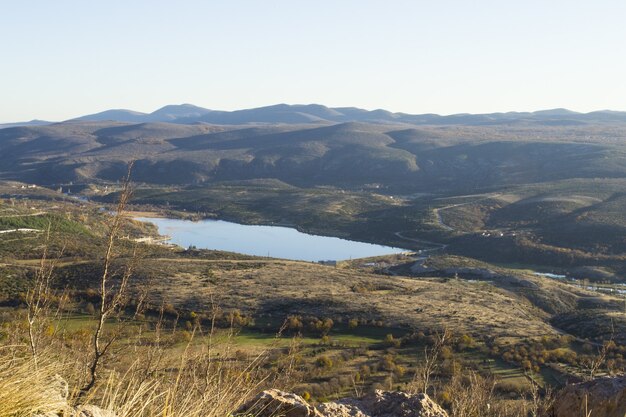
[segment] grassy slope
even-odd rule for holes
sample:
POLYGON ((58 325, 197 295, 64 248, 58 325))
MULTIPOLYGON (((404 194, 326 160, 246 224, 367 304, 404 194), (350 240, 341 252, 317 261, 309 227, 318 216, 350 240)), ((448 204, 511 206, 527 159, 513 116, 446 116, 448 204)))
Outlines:
MULTIPOLYGON (((331 318, 335 321, 329 340, 321 341, 318 334, 307 332, 301 342, 304 361, 316 370, 318 357, 329 356, 335 364, 332 369, 314 371, 320 373, 312 383, 319 384, 338 378, 348 378, 365 363, 377 369, 369 383, 384 383, 389 373, 379 367, 391 354, 395 364, 411 369, 423 351, 423 341, 410 341, 398 347, 388 347, 384 341, 388 333, 398 338, 413 331, 427 332, 447 326, 458 335, 467 334, 479 342, 476 348, 464 349, 455 354, 460 360, 490 369, 513 384, 524 382, 523 373, 514 365, 493 358, 485 351, 487 344, 504 350, 547 337, 557 337, 561 332, 553 324, 580 337, 595 337, 594 332, 579 332, 569 326, 569 321, 583 316, 586 329, 592 329, 594 323, 616 313, 619 300, 607 295, 592 293, 568 284, 466 259, 432 258, 433 265, 440 270, 451 267, 491 268, 502 274, 501 278, 479 281, 471 274, 461 274, 460 278, 389 276, 377 274, 355 261, 336 268, 303 262, 253 258, 226 253, 174 250, 159 246, 139 245, 140 261, 133 280, 133 287, 137 292, 149 288, 149 299, 156 305, 166 302, 180 312, 182 327, 192 310, 204 315, 217 305, 227 313, 238 309, 245 316, 255 318, 255 323, 245 328, 235 339, 237 349, 254 352, 269 346, 285 349, 290 343, 286 338, 275 345, 274 334, 284 319, 291 315, 301 316, 305 321, 310 317, 331 318), (351 319, 358 319, 358 327, 352 330, 346 324, 351 319), (593 308, 580 307, 593 304, 593 308)), ((102 248, 98 242, 104 230, 102 223, 105 217, 88 204, 58 203, 58 210, 63 211, 67 222, 83 226, 89 233, 73 235, 81 251, 63 259, 56 271, 57 286, 76 290, 78 310, 84 309, 93 291, 99 272, 97 258, 102 248)), ((37 248, 40 244, 22 236, 22 247, 4 239, 0 243, 4 254, 0 283, 4 299, 14 299, 26 289, 29 277, 37 266, 37 251, 11 252, 18 248, 37 248)), ((64 325, 67 331, 79 333, 90 320, 80 316, 64 325)), ((130 236, 152 231, 129 221, 125 227, 130 236)), ((21 207, 2 205, 5 213, 31 212, 31 204, 21 207)), ((30 202, 37 209, 43 209, 48 202, 30 202)), ((390 257, 391 262, 403 262, 402 257, 390 257)), ((545 367, 547 381, 555 378, 545 367)), ((579 349, 575 343, 570 349, 579 349)))

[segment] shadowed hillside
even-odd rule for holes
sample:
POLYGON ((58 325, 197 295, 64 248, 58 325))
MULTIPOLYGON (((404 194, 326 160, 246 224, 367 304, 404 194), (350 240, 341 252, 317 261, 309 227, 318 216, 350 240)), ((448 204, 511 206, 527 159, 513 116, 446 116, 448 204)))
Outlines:
POLYGON ((67 122, 48 126, 7 128, 0 131, 0 178, 48 184, 82 181, 114 180, 119 178, 127 162, 132 159, 137 160, 134 174, 137 181, 158 184, 198 184, 215 181, 273 178, 298 186, 330 185, 346 188, 360 188, 372 183, 396 193, 470 190, 576 178, 621 178, 626 172, 624 161, 626 152, 619 138, 626 133, 626 128, 593 126, 569 128, 557 127, 444 127, 426 126, 416 129, 393 125, 352 122, 320 125, 227 126, 223 125, 150 123, 131 124, 119 122, 67 122))
MULTIPOLYGON (((227 113, 233 123, 262 113, 271 118, 279 112, 300 111, 298 123, 232 124, 96 121, 74 121, 41 126, 25 126, 0 129, 0 180, 22 181, 76 192, 93 186, 97 198, 125 174, 128 162, 134 160, 133 179, 141 185, 136 202, 251 223, 286 223, 310 231, 405 247, 415 244, 410 239, 423 239, 449 245, 453 252, 491 261, 535 263, 565 267, 595 267, 606 264, 616 273, 626 251, 624 236, 626 202, 623 185, 626 174, 626 126, 613 121, 600 124, 550 125, 536 122, 483 125, 459 124, 410 126, 406 124, 357 121, 364 111, 356 109, 331 109, 321 106, 281 106, 227 113), (349 115, 350 121, 336 123, 328 120, 349 115), (282 184, 270 188, 260 184, 282 184)), ((177 115, 205 112, 192 106, 168 106, 154 113, 176 119, 177 115)), ((561 110, 533 113, 536 118, 592 117, 561 110)), ((207 111, 201 117, 215 116, 219 112, 207 111)))

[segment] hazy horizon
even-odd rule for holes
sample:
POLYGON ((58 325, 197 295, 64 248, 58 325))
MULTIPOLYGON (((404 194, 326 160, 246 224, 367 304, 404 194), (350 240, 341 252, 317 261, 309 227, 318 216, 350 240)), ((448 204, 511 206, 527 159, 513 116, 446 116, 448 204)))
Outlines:
POLYGON ((333 107, 356 107, 414 114, 488 113, 566 108, 575 111, 626 110, 626 59, 618 53, 626 36, 626 28, 621 21, 626 4, 610 0, 579 4, 559 0, 548 3, 536 1, 513 4, 484 0, 474 3, 450 0, 435 3, 420 1, 361 1, 298 3, 281 0, 262 4, 254 1, 210 2, 191 0, 177 4, 161 1, 78 3, 67 0, 55 2, 22 2, 5 5, 0 21, 0 35, 8 41, 0 45, 3 61, 0 83, 3 99, 0 108, 0 124, 38 119, 58 121, 115 108, 150 112, 167 104, 190 103, 211 109, 232 110, 258 107, 280 103, 318 103, 333 107))
MULTIPOLYGON (((451 113, 445 114, 432 112, 416 113, 403 112, 380 108, 364 108, 357 106, 327 106, 322 103, 271 103, 254 108, 260 108, 286 104, 294 106, 303 105, 322 105, 330 108, 347 107, 357 107, 367 111, 380 110, 390 111, 393 113, 418 114, 437 114, 443 116, 450 116, 464 114, 478 115, 482 114, 511 113, 529 113, 554 110, 562 109, 579 113, 589 113, 607 111, 626 112, 626 110, 612 109, 599 109, 587 111, 579 111, 574 109, 563 107, 533 109, 527 110, 517 110, 497 111, 486 113, 475 113, 467 112, 451 113)), ((61 122, 68 121, 91 114, 96 114, 107 111, 133 111, 141 113, 148 114, 170 105, 191 105, 215 111, 230 111, 247 110, 252 108, 234 108, 230 109, 218 108, 212 108, 194 103, 168 103, 153 109, 142 110, 121 106, 109 108, 104 108, 91 113, 77 114, 66 119, 54 120, 38 117, 26 120, 22 120, 0 121, 0 124, 6 123, 7 124, 33 121, 37 120, 51 122, 61 122)))

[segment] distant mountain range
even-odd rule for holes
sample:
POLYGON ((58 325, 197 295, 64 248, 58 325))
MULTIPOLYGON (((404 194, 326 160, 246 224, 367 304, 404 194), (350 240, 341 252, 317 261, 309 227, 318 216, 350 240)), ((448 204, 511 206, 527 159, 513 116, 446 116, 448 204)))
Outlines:
MULTIPOLYGON (((365 241, 380 233, 392 236, 399 230, 416 230, 438 233, 435 222, 444 223, 431 208, 446 207, 448 218, 464 230, 521 230, 538 234, 538 240, 516 246, 518 237, 501 247, 500 240, 487 244, 467 236, 453 243, 474 256, 505 256, 508 261, 538 262, 551 245, 567 242, 585 250, 626 253, 626 113, 604 111, 584 114, 559 109, 529 113, 502 113, 486 115, 420 116, 352 108, 332 108, 316 105, 283 105, 229 112, 208 110, 189 105, 165 107, 149 114, 118 109, 59 123, 33 122, 0 130, 0 181, 17 181, 77 192, 84 186, 101 188, 114 183, 127 174, 128 162, 134 161, 132 179, 142 193, 138 203, 163 205, 253 222, 262 219, 296 224, 306 230, 324 225, 329 230, 355 229, 365 241), (439 200, 446 195, 492 195, 488 198, 439 200), (365 202, 384 201, 385 209, 365 202), (345 218, 354 223, 342 227, 345 218), (375 196, 382 193, 394 198, 375 196)), ((558 250, 558 261, 572 266, 570 252, 558 250)))
POLYGON ((354 108, 331 108, 319 105, 281 105, 229 112, 209 110, 191 105, 171 105, 148 114, 125 110, 111 110, 59 123, 34 121, 0 130, 0 180, 15 180, 38 184, 114 181, 122 177, 130 160, 135 160, 134 180, 148 184, 199 185, 228 181, 271 179, 302 187, 328 186, 355 189, 374 185, 400 192, 431 192, 445 190, 469 190, 581 178, 626 178, 626 113, 606 111, 583 114, 561 109, 524 113, 499 113, 479 115, 412 115, 354 108))
POLYGON ((48 125, 54 123, 54 122, 47 121, 41 120, 30 120, 32 121, 23 122, 19 122, 0 124, 0 129, 4 128, 8 128, 24 126, 43 126, 48 125))
MULTIPOLYGON (((70 121, 114 121, 132 123, 164 122, 182 124, 191 124, 202 123, 222 125, 273 124, 331 124, 349 122, 363 122, 379 124, 434 125, 468 125, 479 126, 513 124, 530 124, 564 126, 572 125, 626 123, 626 112, 622 112, 606 110, 587 113, 579 113, 564 109, 555 109, 532 112, 516 112, 481 114, 461 114, 447 115, 427 114, 415 115, 404 113, 394 113, 380 109, 371 111, 352 107, 332 108, 317 104, 301 105, 281 104, 259 108, 231 111, 212 110, 188 104, 165 106, 151 113, 145 113, 123 109, 113 109, 72 119, 70 121)), ((0 128, 43 125, 53 123, 39 120, 35 120, 28 122, 4 124, 0 128)))
POLYGON ((192 123, 196 122, 204 115, 212 111, 189 104, 183 104, 181 105, 167 105, 151 113, 143 113, 130 110, 120 109, 116 109, 108 110, 98 113, 79 117, 71 120, 78 121, 117 121, 135 123, 158 122, 174 122, 188 120, 192 123))

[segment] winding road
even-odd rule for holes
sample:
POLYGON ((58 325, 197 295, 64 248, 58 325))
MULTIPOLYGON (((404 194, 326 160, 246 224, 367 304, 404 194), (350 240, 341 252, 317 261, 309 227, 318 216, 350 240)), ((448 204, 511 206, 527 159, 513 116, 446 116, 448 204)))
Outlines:
POLYGON ((486 195, 482 194, 463 196, 459 196, 456 198, 460 198, 476 196, 485 196, 479 199, 462 203, 459 203, 433 209, 433 213, 435 214, 437 221, 438 225, 442 228, 449 231, 455 231, 454 228, 444 223, 441 213, 442 210, 444 210, 461 206, 472 204, 477 202, 482 201, 499 196, 502 193, 497 193, 493 194, 488 194, 486 195))

